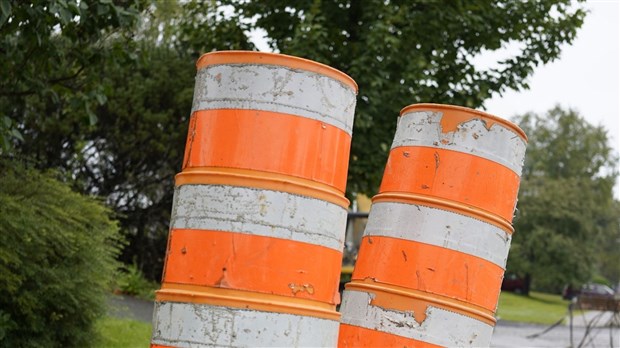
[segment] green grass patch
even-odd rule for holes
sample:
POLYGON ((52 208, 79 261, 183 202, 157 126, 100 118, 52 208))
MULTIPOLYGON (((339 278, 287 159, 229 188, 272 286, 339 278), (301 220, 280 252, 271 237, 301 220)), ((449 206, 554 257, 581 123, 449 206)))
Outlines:
POLYGON ((107 316, 100 319, 96 322, 96 331, 98 335, 97 340, 93 345, 94 348, 119 348, 148 347, 150 343, 150 339, 152 327, 151 324, 129 319, 120 319, 107 316))
POLYGON ((560 295, 556 295, 536 292, 530 292, 529 296, 520 295, 505 291, 500 294, 497 316, 503 320, 543 324, 551 324, 556 322, 567 315, 569 301, 563 300, 560 295))

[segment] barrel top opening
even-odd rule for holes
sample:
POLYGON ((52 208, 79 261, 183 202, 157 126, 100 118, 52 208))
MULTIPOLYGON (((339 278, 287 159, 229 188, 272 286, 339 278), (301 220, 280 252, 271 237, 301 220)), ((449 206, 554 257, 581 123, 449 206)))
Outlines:
POLYGON ((336 80, 352 88, 357 95, 358 89, 357 83, 348 75, 338 70, 327 65, 303 58, 281 54, 253 51, 217 51, 203 54, 196 62, 197 70, 211 65, 232 64, 259 64, 284 66, 293 69, 298 69, 320 74, 336 80))
POLYGON ((464 113, 471 114, 471 118, 480 117, 487 123, 489 128, 491 124, 498 123, 516 132, 526 143, 528 140, 527 136, 523 130, 515 124, 507 120, 497 116, 473 109, 465 107, 452 105, 428 103, 411 104, 403 108, 400 113, 401 116, 407 113, 416 111, 451 112, 455 112, 460 114, 464 113))

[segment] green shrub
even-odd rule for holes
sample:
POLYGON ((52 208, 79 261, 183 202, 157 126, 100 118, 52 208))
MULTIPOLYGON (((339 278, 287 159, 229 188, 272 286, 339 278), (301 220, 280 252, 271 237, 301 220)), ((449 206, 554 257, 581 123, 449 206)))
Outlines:
POLYGON ((155 292, 159 287, 158 283, 148 280, 135 263, 130 265, 125 265, 120 268, 117 273, 114 287, 116 292, 117 292, 133 296, 147 300, 153 300, 155 292))
POLYGON ((95 320, 104 313, 108 286, 118 265, 115 260, 121 245, 117 223, 109 218, 110 212, 104 205, 94 199, 74 193, 64 184, 56 180, 50 175, 40 173, 15 162, 0 158, 0 347, 72 347, 89 345, 93 338, 95 320))

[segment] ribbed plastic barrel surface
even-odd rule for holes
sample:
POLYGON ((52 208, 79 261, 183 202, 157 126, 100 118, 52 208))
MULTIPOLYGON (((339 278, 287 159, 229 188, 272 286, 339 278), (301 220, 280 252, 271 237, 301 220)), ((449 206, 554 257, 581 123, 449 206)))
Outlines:
POLYGON ((402 110, 379 193, 375 196, 351 281, 346 287, 341 308, 342 316, 339 343, 341 347, 368 346, 432 347, 439 346, 489 346, 495 321, 495 313, 513 231, 511 224, 516 201, 527 138, 521 129, 509 122, 491 115, 461 107, 432 104, 415 104, 402 110))
POLYGON ((206 54, 199 59, 192 111, 182 171, 177 177, 166 261, 161 290, 157 291, 153 327, 152 345, 181 347, 198 346, 334 346, 337 342, 339 315, 334 309, 339 300, 338 286, 348 202, 344 195, 357 87, 354 81, 343 73, 321 64, 296 57, 254 52, 229 51, 206 54))

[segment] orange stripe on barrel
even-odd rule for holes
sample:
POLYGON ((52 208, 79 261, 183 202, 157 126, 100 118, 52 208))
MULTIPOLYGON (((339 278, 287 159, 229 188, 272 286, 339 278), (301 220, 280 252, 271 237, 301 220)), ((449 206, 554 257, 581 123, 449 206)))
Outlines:
POLYGON ((185 153, 183 169, 194 167, 222 167, 248 169, 288 175, 316 181, 336 188, 341 192, 345 192, 351 137, 344 131, 334 126, 311 119, 292 115, 264 111, 235 109, 198 110, 191 117, 185 153))
POLYGON ((363 280, 367 278, 373 278, 376 282, 395 285, 453 298, 471 303, 495 312, 504 271, 501 267, 480 258, 441 247, 410 241, 387 237, 367 236, 362 239, 358 259, 352 276, 352 280, 363 280))
POLYGON ((497 163, 483 158, 449 150, 424 147, 399 147, 392 150, 389 157, 379 192, 403 192, 426 195, 445 199, 473 206, 498 215, 509 222, 512 220, 519 184, 519 176, 508 168, 497 163))
POLYGON ((271 294, 310 299, 335 304, 339 303, 339 296, 337 291, 340 273, 341 253, 333 249, 310 244, 275 238, 237 233, 205 230, 173 229, 171 233, 163 279, 163 283, 177 283, 253 291, 271 294))
POLYGON ((435 348, 440 346, 384 332, 370 329, 362 327, 354 326, 347 324, 341 324, 340 327, 338 347, 405 347, 428 348, 435 348))

